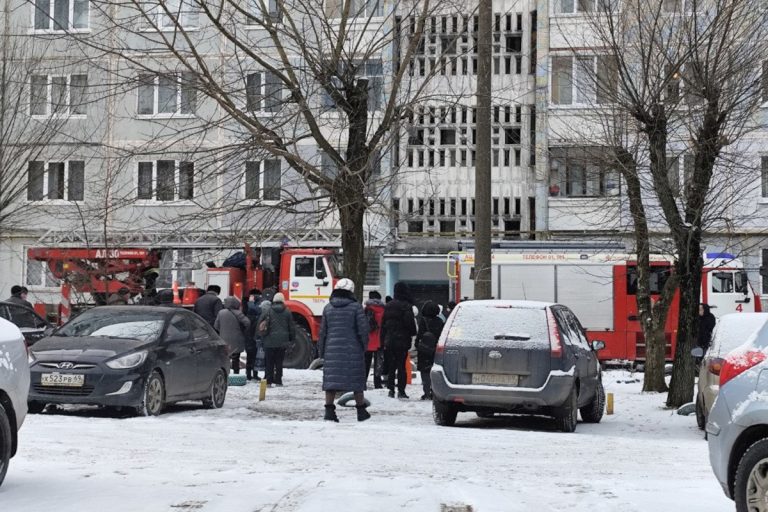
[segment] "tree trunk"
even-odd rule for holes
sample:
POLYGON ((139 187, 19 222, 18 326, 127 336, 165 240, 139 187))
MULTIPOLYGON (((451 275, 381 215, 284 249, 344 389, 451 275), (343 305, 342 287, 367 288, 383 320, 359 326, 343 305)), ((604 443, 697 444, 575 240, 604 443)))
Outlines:
POLYGON ((475 181, 475 210, 474 214, 475 224, 475 252, 474 299, 488 299, 492 297, 491 242, 491 101, 492 33, 493 13, 491 0, 480 0, 478 26, 479 31, 478 46, 477 103, 477 131, 475 181))
POLYGON ((695 343, 698 332, 698 311, 701 282, 701 272, 703 264, 700 248, 700 236, 693 234, 689 242, 687 254, 681 252, 676 268, 680 281, 680 301, 676 347, 674 358, 674 369, 667 401, 667 406, 676 408, 693 401, 694 383, 696 374, 694 360, 690 352, 695 347, 695 343))
POLYGON ((341 238, 343 251, 343 270, 344 276, 350 278, 355 284, 355 294, 362 302, 365 298, 363 292, 366 272, 364 238, 364 220, 365 210, 364 203, 351 201, 338 206, 342 234, 341 238))

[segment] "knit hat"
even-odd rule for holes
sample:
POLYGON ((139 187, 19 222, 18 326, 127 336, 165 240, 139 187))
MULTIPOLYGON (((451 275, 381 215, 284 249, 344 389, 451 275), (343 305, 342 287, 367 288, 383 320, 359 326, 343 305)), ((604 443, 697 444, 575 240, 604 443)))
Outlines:
POLYGON ((272 303, 283 303, 285 302, 285 298, 283 294, 284 293, 279 292, 275 294, 272 300, 272 303))
POLYGON ((355 286, 354 282, 350 279, 346 278, 342 278, 336 283, 335 288, 337 290, 345 290, 351 292, 349 293, 354 293, 355 286))

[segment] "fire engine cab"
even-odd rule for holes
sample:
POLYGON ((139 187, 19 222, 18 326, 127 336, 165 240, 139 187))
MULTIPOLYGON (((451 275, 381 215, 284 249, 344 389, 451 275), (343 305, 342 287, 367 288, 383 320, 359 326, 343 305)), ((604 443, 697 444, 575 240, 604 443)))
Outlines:
MULTIPOLYGON (((501 299, 535 300, 561 303, 572 309, 586 329, 589 340, 603 340, 607 347, 599 353, 601 360, 642 361, 645 357, 645 342, 639 320, 636 297, 637 289, 637 267, 632 254, 537 253, 493 252, 492 257, 492 296, 501 299)), ((741 262, 729 253, 711 253, 706 255, 702 277, 701 300, 711 305, 713 314, 717 317, 734 312, 761 312, 760 296, 751 287, 741 262)), ((473 298, 474 253, 454 252, 449 255, 448 271, 457 300, 473 298)), ((658 295, 673 268, 672 259, 659 255, 652 255, 651 289, 653 294, 658 295)), ((670 309, 666 325, 666 358, 672 360, 677 330, 679 297, 677 293, 670 309)))

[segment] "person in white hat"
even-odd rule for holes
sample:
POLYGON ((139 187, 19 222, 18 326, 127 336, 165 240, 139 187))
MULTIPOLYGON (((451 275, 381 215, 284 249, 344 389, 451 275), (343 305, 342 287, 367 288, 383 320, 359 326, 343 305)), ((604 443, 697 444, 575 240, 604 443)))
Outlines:
POLYGON ((320 357, 324 359, 322 388, 325 392, 325 420, 338 422, 334 400, 337 392, 353 391, 355 398, 358 422, 371 418, 365 406, 364 393, 366 382, 365 352, 368 345, 369 323, 362 306, 354 296, 354 282, 345 278, 338 281, 327 305, 323 312, 318 347, 320 357))

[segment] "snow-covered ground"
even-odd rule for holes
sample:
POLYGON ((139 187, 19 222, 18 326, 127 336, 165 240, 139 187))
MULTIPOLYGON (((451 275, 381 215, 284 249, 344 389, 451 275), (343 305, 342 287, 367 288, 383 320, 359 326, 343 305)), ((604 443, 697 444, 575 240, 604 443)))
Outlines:
POLYGON ((429 402, 419 402, 420 386, 410 386, 411 401, 390 400, 383 389, 369 392, 372 419, 362 424, 355 421, 355 408, 339 408, 340 424, 323 422, 319 371, 286 371, 285 387, 269 389, 266 402, 258 402, 258 386, 231 387, 224 410, 206 411, 194 404, 177 406, 158 418, 113 418, 93 409, 29 416, 21 432, 21 447, 0 490, 0 509, 4 512, 138 512, 231 511, 235 512, 420 511, 441 511, 441 505, 471 505, 473 512, 554 511, 673 511, 720 512, 734 509, 711 474, 706 444, 692 417, 682 417, 663 409, 664 395, 640 394, 640 376, 618 371, 605 373, 606 390, 615 394, 616 413, 597 425, 579 424, 575 435, 555 432, 547 418, 508 417, 482 420, 470 413, 460 414, 456 428, 435 427, 429 402))

